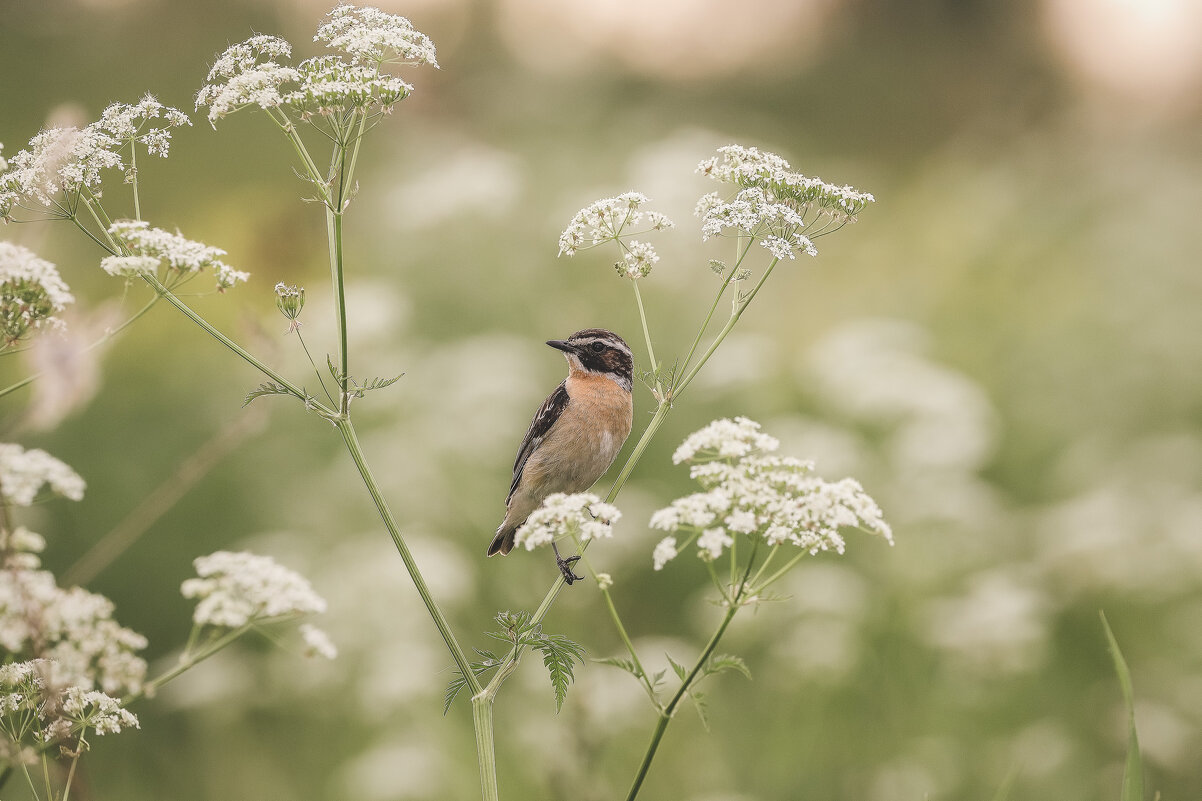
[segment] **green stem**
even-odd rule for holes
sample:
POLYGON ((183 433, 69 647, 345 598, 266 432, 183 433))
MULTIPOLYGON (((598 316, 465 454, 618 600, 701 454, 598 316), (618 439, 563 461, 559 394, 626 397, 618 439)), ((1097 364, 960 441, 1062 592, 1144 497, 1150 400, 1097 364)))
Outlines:
POLYGON ((326 182, 299 136, 295 126, 287 116, 280 111, 278 118, 275 111, 271 111, 268 115, 286 135, 296 152, 303 162, 310 179, 321 195, 321 199, 328 207, 331 203, 326 182))
MULTIPOLYGON (((159 301, 157 293, 151 300, 132 316, 115 328, 109 330, 101 337, 84 348, 83 353, 89 352, 112 338, 145 314, 159 301)), ((28 385, 44 374, 40 372, 32 375, 0 391, 1 398, 28 385)))
POLYGON ((131 141, 131 159, 130 168, 132 179, 132 189, 135 217, 136 220, 141 220, 140 204, 138 182, 138 175, 136 161, 136 142, 131 141))
POLYGON ((349 406, 349 398, 347 391, 349 376, 349 363, 345 290, 344 283, 343 254, 342 213, 327 209, 327 229, 330 257, 331 276, 337 325, 339 334, 339 352, 340 374, 337 378, 339 389, 338 410, 341 415, 346 416, 349 406))
POLYGON ((767 280, 779 259, 774 258, 757 284, 752 291, 739 305, 700 360, 686 375, 677 386, 672 394, 677 398, 691 382, 737 323, 742 315, 750 305, 755 296, 767 280))
POLYGON ((61 801, 69 801, 70 794, 81 751, 77 750, 72 760, 67 776, 61 801))
POLYGON ((182 301, 153 275, 144 275, 143 278, 158 294, 218 341, 296 397, 312 407, 325 416, 333 416, 335 413, 311 397, 224 335, 182 301))
POLYGON ((152 696, 162 686, 196 665, 212 656, 246 633, 254 626, 251 622, 232 630, 209 644, 197 654, 193 656, 184 655, 175 667, 163 674, 145 683, 141 689, 122 698, 121 703, 122 707, 126 707, 143 697, 152 696))
POLYGON ((761 583, 754 584, 755 591, 759 592, 766 588, 778 580, 803 558, 809 555, 809 552, 805 550, 800 550, 798 554, 791 558, 787 563, 761 583))
POLYGON ((477 745, 477 753, 483 801, 498 801, 499 797, 498 790, 495 751, 495 738, 493 724, 493 698, 483 695, 478 695, 472 698, 473 720, 477 745))
POLYGON ((658 711, 663 709, 655 693, 654 688, 639 658, 635 648, 620 618, 608 588, 601 589, 601 591, 606 602, 610 616, 628 652, 637 671, 637 675, 644 687, 652 703, 658 711))
POLYGON ((374 502, 385 525, 425 606, 473 695, 480 695, 482 688, 464 653, 441 610, 433 598, 421 573, 411 553, 364 457, 353 425, 348 419, 340 418, 336 424, 365 485, 374 502))
POLYGON ((306 355, 324 393, 330 401, 332 405, 338 405, 326 387, 324 379, 303 339, 299 326, 299 322, 295 322, 296 327, 295 332, 304 352, 306 355))
POLYGON ((747 586, 748 577, 754 562, 756 548, 754 544, 738 588, 733 588, 732 597, 723 620, 682 682, 677 691, 661 713, 642 761, 636 774, 626 800, 633 801, 638 793, 665 732, 678 706, 695 682, 738 611, 747 586))
POLYGON ((627 796, 627 801, 634 801, 646 776, 664 734, 678 705, 686 695, 689 688, 717 646, 738 609, 737 604, 731 604, 721 624, 709 641, 691 670, 673 697, 661 712, 646 751, 627 796))
POLYGON ((657 402, 663 398, 663 390, 658 373, 659 369, 659 364, 655 356, 646 317, 638 280, 632 278, 631 283, 633 287, 641 323, 652 371, 655 376, 656 396, 657 402))

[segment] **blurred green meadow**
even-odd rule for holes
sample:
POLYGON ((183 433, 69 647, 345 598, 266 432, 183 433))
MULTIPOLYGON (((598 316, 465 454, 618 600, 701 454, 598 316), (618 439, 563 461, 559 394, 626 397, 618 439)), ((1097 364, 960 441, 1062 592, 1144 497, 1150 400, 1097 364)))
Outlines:
MULTIPOLYGON (((675 801, 905 801, 1008 798, 1066 801, 1118 798, 1127 738, 1122 700, 1097 612, 1104 608, 1132 671, 1149 798, 1202 800, 1202 233, 1202 9, 1190 0, 1036 0, 1024 3, 793 0, 634 2, 416 0, 381 4, 433 38, 441 67, 405 73, 417 90, 366 140, 346 229, 352 374, 405 377, 355 405, 363 445, 437 597, 466 645, 489 647, 483 634, 497 610, 534 609, 556 573, 545 552, 483 558, 503 509, 514 453, 536 406, 565 374, 563 358, 541 343, 594 325, 622 333, 642 358, 637 310, 607 251, 556 259, 556 239, 575 211, 598 197, 638 189, 679 225, 656 241, 662 260, 642 286, 658 356, 682 358, 713 294, 712 244, 699 241, 692 206, 710 187, 692 168, 732 141, 781 153, 800 171, 876 194, 856 224, 820 242, 821 255, 785 263, 656 438, 623 495, 615 539, 589 550, 648 660, 694 659, 719 616, 703 564, 689 556, 652 571, 650 513, 693 488, 670 454, 685 436, 715 418, 745 414, 830 479, 854 475, 881 504, 898 544, 851 535, 846 556, 819 555, 790 574, 779 599, 737 619, 722 649, 744 655, 753 675, 709 679, 709 732, 687 706, 667 733, 642 797, 675 801)), ((66 336, 0 363, 0 386, 44 368, 34 387, 0 399, 0 440, 48 450, 88 480, 84 501, 40 504, 21 521, 47 536, 47 568, 95 572, 85 586, 114 600, 119 622, 149 637, 152 675, 171 663, 187 635, 191 605, 178 594, 194 557, 224 548, 263 552, 307 576, 331 607, 317 622, 341 650, 330 663, 250 637, 136 706, 143 730, 100 740, 83 764, 81 799, 204 801, 461 799, 479 794, 469 705, 441 709, 451 664, 335 432, 286 398, 241 402, 261 378, 163 303, 101 350, 81 348, 147 300, 98 270, 99 251, 66 224, 7 225, 0 233, 56 263, 77 297, 66 336), (152 521, 116 560, 96 571, 78 559, 133 513, 152 521)), ((44 125, 88 123, 111 101, 134 102, 145 92, 188 112, 216 54, 255 33, 281 34, 308 57, 324 1, 5 0, 0 9, 0 138, 9 157, 44 125)), ((177 131, 169 160, 141 164, 142 210, 154 224, 222 248, 251 281, 225 295, 188 298, 224 331, 300 381, 309 367, 274 305, 276 281, 306 285, 305 339, 317 354, 335 351, 322 207, 305 202, 289 146, 260 112, 177 131)), ((559 715, 543 667, 529 657, 495 706, 502 798, 590 801, 623 797, 655 721, 636 681, 604 664, 582 666, 559 715)), ((567 588, 545 623, 602 658, 621 651, 594 585, 567 588)), ((636 435, 655 402, 636 384, 636 435)))

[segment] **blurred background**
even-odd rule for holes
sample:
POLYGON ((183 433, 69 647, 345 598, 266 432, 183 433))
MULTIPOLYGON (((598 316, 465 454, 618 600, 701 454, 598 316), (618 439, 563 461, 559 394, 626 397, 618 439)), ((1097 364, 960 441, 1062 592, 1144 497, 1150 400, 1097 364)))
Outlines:
MULTIPOLYGON (((483 632, 498 609, 534 609, 555 574, 545 553, 482 558, 507 493, 513 454, 535 407, 565 372, 544 340, 599 325, 641 342, 634 300, 602 251, 557 260, 556 239, 574 212, 596 198, 637 188, 679 224, 655 243, 663 259, 642 287, 659 356, 683 356, 711 297, 713 277, 691 211, 707 185, 692 168, 731 141, 779 152, 802 172, 876 193, 857 224, 819 242, 821 256, 784 264, 669 420, 623 494, 617 536, 588 555, 615 578, 615 597, 648 662, 693 659, 715 624, 705 568, 689 556, 653 573, 648 515, 691 487, 669 456, 683 436, 719 416, 749 415, 829 478, 856 475, 894 523, 897 545, 852 535, 846 557, 818 556, 790 575, 783 600, 737 618, 723 649, 744 655, 754 680, 724 674, 707 686, 712 733, 686 708, 668 732, 643 794, 647 799, 891 801, 991 798, 1011 780, 1011 798, 1069 801, 1118 797, 1125 743, 1123 707, 1097 614, 1104 608, 1132 667, 1149 787, 1172 799, 1202 799, 1202 226, 1202 6, 1192 0, 1034 0, 1010 4, 950 0, 663 0, 416 0, 380 3, 435 39, 442 69, 405 72, 418 89, 366 142, 347 226, 353 375, 406 377, 356 405, 363 445, 464 644, 489 647, 483 632)), ((89 481, 85 500, 39 505, 21 520, 49 540, 45 563, 61 574, 133 513, 153 522, 86 586, 115 600, 120 623, 149 636, 152 675, 170 663, 187 634, 191 606, 177 592, 195 557, 221 548, 258 550, 307 575, 331 605, 320 620, 342 653, 335 662, 309 660, 260 638, 239 643, 137 707, 143 731, 100 740, 84 764, 87 799, 454 799, 479 792, 467 704, 440 715, 450 663, 334 431, 283 398, 241 403, 261 378, 164 305, 101 350, 81 349, 146 300, 97 270, 99 253, 70 227, 36 224, 0 231, 57 264, 77 297, 67 333, 0 367, 3 386, 37 368, 48 377, 0 402, 2 439, 51 451, 89 481)), ((9 157, 44 125, 92 121, 109 101, 135 102, 145 91, 187 111, 216 54, 256 32, 283 35, 308 57, 324 1, 8 0, 0 5, 0 138, 9 157)), ((301 382, 308 366, 273 304, 277 280, 308 286, 304 335, 317 354, 333 351, 323 217, 293 173, 291 148, 261 114, 240 112, 211 129, 203 117, 176 135, 170 159, 142 165, 142 208, 152 223, 223 248, 252 281, 225 295, 190 298, 219 327, 301 382)), ((655 720, 636 682, 610 666, 585 665, 558 716, 544 669, 529 658, 496 704, 503 798, 623 798, 655 720)), ((545 626, 581 641, 596 659, 621 651, 594 586, 566 590, 545 626)), ((649 419, 650 393, 636 386, 636 421, 649 419)))

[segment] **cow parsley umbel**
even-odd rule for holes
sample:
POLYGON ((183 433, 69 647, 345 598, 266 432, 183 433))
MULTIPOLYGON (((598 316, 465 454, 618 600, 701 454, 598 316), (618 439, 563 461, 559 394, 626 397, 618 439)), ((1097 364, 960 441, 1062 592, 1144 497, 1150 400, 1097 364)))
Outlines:
POLYGON ((642 193, 631 191, 613 197, 600 199, 577 212, 561 235, 559 241, 559 255, 573 256, 578 252, 612 241, 619 244, 623 258, 614 264, 620 276, 633 279, 645 278, 659 258, 653 247, 648 243, 630 238, 653 231, 673 228, 674 224, 667 216, 659 212, 643 209, 650 200, 642 193))
POLYGON ((199 577, 186 580, 180 589, 184 597, 199 599, 193 618, 196 626, 233 629, 269 620, 325 612, 326 602, 314 590, 305 578, 268 557, 245 552, 220 551, 193 561, 199 577))
POLYGON ((539 508, 529 515, 525 523, 516 530, 515 543, 530 550, 540 546, 551 544, 562 538, 571 538, 579 542, 612 536, 612 524, 621 517, 620 511, 591 493, 578 493, 574 494, 556 493, 547 497, 539 508))
POLYGON ((0 242, 0 351, 16 345, 35 329, 57 324, 60 320, 55 316, 74 300, 53 263, 39 258, 27 248, 7 242, 0 242))

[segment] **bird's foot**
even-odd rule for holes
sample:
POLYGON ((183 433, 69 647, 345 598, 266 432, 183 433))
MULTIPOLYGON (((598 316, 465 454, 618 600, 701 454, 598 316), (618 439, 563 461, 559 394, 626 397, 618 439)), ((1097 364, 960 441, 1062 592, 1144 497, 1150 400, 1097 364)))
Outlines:
POLYGON ((581 556, 574 556, 567 559, 563 559, 556 555, 556 563, 567 585, 572 585, 575 581, 582 580, 584 576, 575 575, 572 569, 573 565, 580 560, 581 556))

